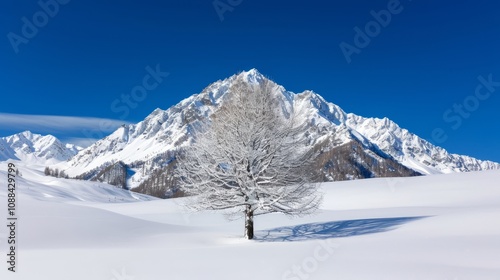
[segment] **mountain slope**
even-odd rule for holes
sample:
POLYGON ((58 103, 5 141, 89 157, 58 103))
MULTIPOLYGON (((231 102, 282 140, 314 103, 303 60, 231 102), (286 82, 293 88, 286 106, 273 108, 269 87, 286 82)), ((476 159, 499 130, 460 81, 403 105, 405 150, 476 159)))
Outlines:
POLYGON ((39 134, 34 134, 28 131, 9 136, 0 138, 0 161, 3 161, 11 159, 18 160, 33 164, 38 164, 42 165, 53 164, 63 161, 67 161, 79 152, 81 148, 71 144, 64 144, 55 137, 51 135, 43 136, 39 134))
POLYGON ((500 168, 500 164, 489 161, 483 161, 467 156, 448 153, 445 149, 434 145, 412 133, 405 129, 400 128, 396 123, 386 118, 382 119, 372 118, 365 118, 352 114, 348 114, 348 118, 346 124, 357 131, 382 150, 406 166, 424 174, 430 174, 460 172, 487 170, 500 168))
MULTIPOLYGON (((317 167, 323 173, 323 180, 334 180, 376 177, 392 177, 492 169, 500 169, 500 164, 478 160, 465 156, 453 155, 398 126, 393 122, 387 119, 364 118, 353 114, 347 114, 337 105, 327 102, 319 95, 311 91, 296 94, 288 91, 278 84, 273 84, 275 97, 279 99, 284 116, 291 110, 299 113, 299 119, 306 124, 305 136, 309 146, 322 152, 317 167), (348 147, 339 156, 333 152, 340 147, 348 147), (344 174, 336 174, 340 170, 344 170, 344 174)), ((126 175, 126 188, 139 188, 142 192, 151 194, 165 192, 176 184, 169 179, 177 148, 189 146, 193 139, 193 127, 224 105, 225 98, 231 94, 231 87, 238 78, 248 83, 259 83, 267 78, 253 69, 211 84, 200 93, 185 99, 178 104, 166 110, 156 109, 142 121, 136 124, 124 125, 108 136, 80 152, 68 162, 59 164, 57 168, 65 171, 69 176, 84 179, 97 180, 124 181, 108 174, 103 174, 103 170, 109 169, 120 176, 126 175)))

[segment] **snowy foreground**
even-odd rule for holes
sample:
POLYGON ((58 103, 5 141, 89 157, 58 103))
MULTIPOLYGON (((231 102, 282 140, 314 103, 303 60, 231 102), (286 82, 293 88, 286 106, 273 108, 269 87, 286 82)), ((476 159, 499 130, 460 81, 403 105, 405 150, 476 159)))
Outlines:
MULTIPOLYGON (((218 213, 186 213, 180 205, 180 200, 159 200, 146 196, 135 194, 102 184, 46 177, 40 172, 20 166, 23 178, 17 178, 18 192, 18 245, 16 273, 9 272, 5 261, 0 265, 0 279, 145 280, 168 279, 328 279, 348 280, 437 279, 457 280, 500 279, 500 171, 490 171, 410 178, 374 179, 323 184, 325 199, 320 211, 316 215, 297 219, 290 219, 278 214, 257 217, 255 221, 257 239, 252 241, 243 240, 243 220, 228 222, 218 213)), ((0 178, 3 182, 0 192, 0 219, 6 225, 6 163, 2 162, 0 178)), ((6 261, 7 229, 3 224, 0 231, 1 259, 6 261)))

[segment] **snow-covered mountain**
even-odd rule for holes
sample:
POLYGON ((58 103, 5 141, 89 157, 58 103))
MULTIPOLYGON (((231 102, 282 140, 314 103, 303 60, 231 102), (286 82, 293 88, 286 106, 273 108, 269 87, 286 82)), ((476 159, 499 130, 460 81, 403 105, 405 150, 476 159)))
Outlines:
POLYGON ((24 132, 9 136, 0 138, 0 161, 3 161, 11 159, 18 160, 33 164, 45 165, 58 163, 62 161, 67 161, 83 149, 72 144, 64 144, 55 137, 51 135, 43 136, 39 134, 34 134, 29 131, 24 132))
MULTIPOLYGON (((342 180, 360 178, 460 172, 491 169, 500 169, 500 164, 487 161, 481 161, 470 157, 451 154, 402 128, 388 119, 366 118, 346 113, 337 105, 327 102, 319 95, 311 91, 296 94, 288 91, 280 85, 274 84, 274 94, 281 100, 284 110, 292 108, 301 114, 300 119, 307 124, 306 137, 311 148, 319 149, 323 152, 318 161, 318 168, 324 170, 324 180, 342 180)), ((142 121, 136 124, 124 125, 110 135, 81 151, 69 161, 61 163, 53 167, 65 171, 69 176, 83 179, 116 181, 116 176, 126 178, 118 180, 127 188, 137 188, 142 192, 157 195, 167 190, 161 186, 171 179, 168 174, 177 149, 189 145, 193 141, 192 127, 202 119, 207 118, 224 104, 224 98, 230 93, 231 87, 238 78, 249 83, 259 83, 268 78, 253 69, 211 84, 200 93, 192 96, 166 110, 156 109, 142 121), (113 170, 112 180, 105 170, 113 170)))
POLYGON ((374 118, 365 118, 352 114, 348 114, 347 125, 351 127, 360 133, 373 144, 406 166, 424 174, 431 174, 461 172, 476 171, 495 169, 500 169, 500 164, 489 161, 484 161, 463 155, 451 154, 441 147, 436 146, 412 133, 405 129, 400 128, 396 123, 386 118, 382 119, 374 118))

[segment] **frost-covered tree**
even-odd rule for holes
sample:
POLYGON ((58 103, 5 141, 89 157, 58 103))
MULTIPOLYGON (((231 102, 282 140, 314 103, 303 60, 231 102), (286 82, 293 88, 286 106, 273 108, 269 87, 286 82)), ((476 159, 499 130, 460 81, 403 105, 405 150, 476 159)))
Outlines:
POLYGON ((229 218, 245 216, 245 237, 251 240, 254 236, 253 220, 255 215, 278 212, 294 216, 309 214, 318 209, 322 196, 318 191, 318 185, 314 183, 314 173, 311 168, 313 157, 312 149, 306 146, 304 139, 305 128, 297 119, 298 115, 291 104, 277 94, 277 85, 265 79, 255 83, 249 83, 240 78, 231 87, 222 106, 212 115, 211 120, 195 127, 195 143, 181 153, 178 158, 179 162, 177 169, 182 190, 190 196, 187 206, 197 210, 224 210, 229 218))

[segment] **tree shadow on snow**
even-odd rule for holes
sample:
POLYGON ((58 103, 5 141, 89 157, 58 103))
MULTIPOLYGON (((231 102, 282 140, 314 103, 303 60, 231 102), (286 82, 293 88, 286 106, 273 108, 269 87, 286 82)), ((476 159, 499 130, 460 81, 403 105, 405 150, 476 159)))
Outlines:
POLYGON ((426 218, 424 215, 420 217, 407 217, 385 218, 381 218, 354 220, 338 221, 333 222, 317 223, 304 224, 295 226, 274 228, 274 229, 258 231, 254 240, 264 242, 287 242, 309 240, 346 237, 385 232, 396 229, 399 226, 406 223, 424 218, 426 218))

